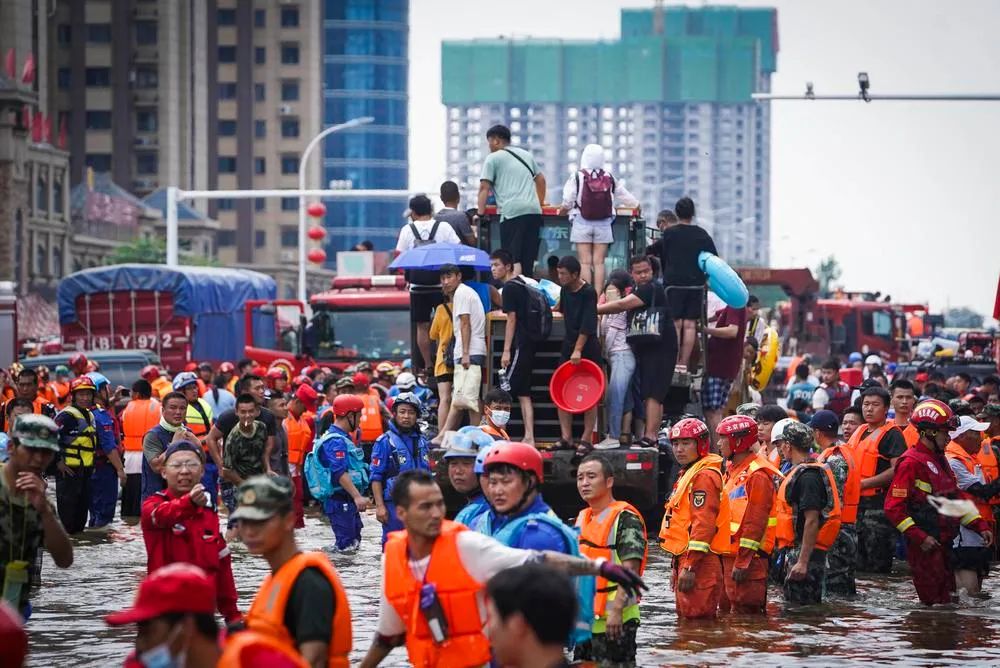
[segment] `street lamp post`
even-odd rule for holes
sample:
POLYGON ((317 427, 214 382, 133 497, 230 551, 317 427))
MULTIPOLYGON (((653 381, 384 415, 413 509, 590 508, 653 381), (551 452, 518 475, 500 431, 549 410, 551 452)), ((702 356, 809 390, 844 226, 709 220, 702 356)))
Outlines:
MULTIPOLYGON (((306 196, 299 196, 298 255, 298 299, 305 304, 307 299, 306 272, 307 253, 306 208, 306 196)), ((335 132, 371 123, 376 119, 369 117, 356 118, 341 124, 330 126, 315 136, 304 149, 300 159, 298 177, 300 191, 306 191, 306 170, 308 159, 313 149, 327 136, 335 132)))

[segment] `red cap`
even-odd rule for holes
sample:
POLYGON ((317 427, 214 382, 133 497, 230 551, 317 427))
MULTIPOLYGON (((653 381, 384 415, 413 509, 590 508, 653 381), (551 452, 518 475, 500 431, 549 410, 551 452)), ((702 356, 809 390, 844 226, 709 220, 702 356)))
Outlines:
POLYGON ((352 379, 356 389, 364 389, 369 387, 369 380, 367 376, 361 372, 355 373, 352 379))
POLYGON ((918 382, 927 382, 929 378, 929 374, 926 372, 918 372, 915 376, 915 380, 918 382))
POLYGON ((317 402, 318 394, 314 388, 307 384, 301 384, 295 392, 295 397, 301 401, 309 411, 315 411, 317 402))
POLYGON ((198 366, 197 362, 192 361, 186 364, 184 368, 184 372, 192 372, 197 371, 198 366))
POLYGON ((142 622, 172 613, 207 614, 214 614, 216 607, 214 583, 203 570, 190 564, 178 562, 161 568, 149 575, 140 585, 133 607, 105 616, 106 623, 114 626, 142 622))
POLYGON ((6 602, 0 600, 0 647, 3 647, 3 652, 0 652, 0 668, 20 668, 23 664, 28 648, 28 639, 21 616, 6 602))

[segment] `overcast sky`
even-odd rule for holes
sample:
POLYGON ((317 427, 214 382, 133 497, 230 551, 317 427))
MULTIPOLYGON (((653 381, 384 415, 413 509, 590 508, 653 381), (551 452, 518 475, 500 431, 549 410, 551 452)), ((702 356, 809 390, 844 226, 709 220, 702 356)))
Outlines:
MULTIPOLYGON (((897 300, 929 301, 933 310, 965 305, 988 315, 992 310, 1000 265, 1000 103, 816 102, 772 102, 771 238, 773 266, 815 266, 821 257, 832 253, 844 268, 841 282, 850 290, 879 290, 897 300)), ((807 80, 814 82, 816 93, 856 93, 856 72, 870 73, 873 93, 1000 92, 1000 2, 993 0, 946 2, 939 0, 781 0, 758 2, 733 0, 722 4, 778 8, 780 52, 772 83, 774 92, 801 93, 807 80)), ((439 97, 441 40, 505 35, 570 38, 617 38, 620 7, 649 7, 652 1, 616 0, 411 0, 410 65, 410 179, 412 188, 435 187, 445 175, 445 113, 439 97)))

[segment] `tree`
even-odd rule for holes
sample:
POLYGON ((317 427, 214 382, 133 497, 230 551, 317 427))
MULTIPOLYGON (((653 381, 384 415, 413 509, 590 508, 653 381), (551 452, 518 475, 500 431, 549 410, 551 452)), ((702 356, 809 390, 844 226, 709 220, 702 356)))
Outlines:
POLYGON ((984 320, 984 316, 966 307, 949 308, 944 314, 945 327, 950 327, 966 329, 978 329, 982 328, 984 320))
POLYGON ((825 295, 829 294, 833 283, 841 277, 842 271, 838 261, 831 255, 822 260, 815 270, 820 288, 820 293, 825 295))
MULTIPOLYGON (((166 241, 160 238, 141 238, 117 247, 107 260, 107 264, 139 263, 144 264, 166 264, 166 241)), ((178 259, 181 265, 208 266, 217 266, 218 262, 213 259, 199 256, 180 250, 178 259)))

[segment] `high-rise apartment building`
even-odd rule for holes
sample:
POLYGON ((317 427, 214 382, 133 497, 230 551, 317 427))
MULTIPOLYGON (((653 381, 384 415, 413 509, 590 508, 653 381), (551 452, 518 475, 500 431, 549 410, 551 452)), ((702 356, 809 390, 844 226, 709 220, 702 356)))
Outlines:
POLYGON ((648 216, 663 208, 670 208, 684 193, 696 200, 700 222, 713 233, 721 254, 732 263, 766 265, 769 260, 770 111, 767 104, 752 102, 751 93, 769 91, 778 49, 776 10, 709 6, 697 8, 672 7, 661 10, 622 10, 619 41, 569 41, 554 39, 480 39, 442 44, 442 101, 447 107, 447 173, 470 195, 476 191, 483 159, 488 151, 484 133, 495 122, 510 126, 514 143, 530 149, 547 177, 550 201, 559 202, 563 181, 577 170, 582 147, 592 142, 604 146, 607 163, 640 199, 648 216))

